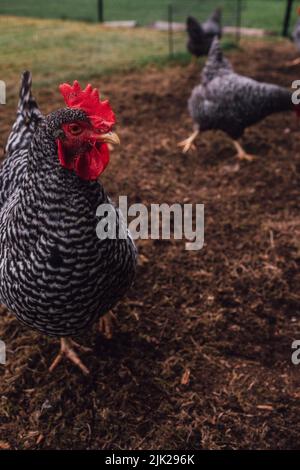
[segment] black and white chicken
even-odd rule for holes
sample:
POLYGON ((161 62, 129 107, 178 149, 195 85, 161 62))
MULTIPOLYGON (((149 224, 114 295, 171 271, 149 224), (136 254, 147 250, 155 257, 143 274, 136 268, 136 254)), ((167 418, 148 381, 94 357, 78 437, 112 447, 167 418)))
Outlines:
POLYGON ((108 102, 100 100, 98 92, 89 85, 82 91, 77 81, 73 86, 66 84, 59 86, 66 103, 66 107, 53 112, 44 118, 31 94, 31 74, 25 71, 22 81, 16 122, 13 126, 6 148, 6 158, 0 171, 0 300, 22 323, 47 335, 61 338, 61 351, 49 370, 54 369, 64 355, 70 359, 87 374, 88 370, 75 352, 76 343, 67 337, 80 334, 96 320, 105 315, 124 295, 134 280, 136 264, 136 251, 135 246, 125 227, 122 233, 127 235, 119 238, 119 230, 115 239, 97 237, 96 226, 102 218, 96 215, 97 208, 106 203, 115 214, 118 227, 124 223, 120 214, 111 202, 98 178, 109 162, 109 143, 116 144, 120 141, 112 129, 115 122, 115 116, 108 102))
POLYGON ((259 82, 253 79, 237 74, 233 69, 229 61, 223 55, 218 38, 214 38, 207 62, 203 70, 201 84, 195 87, 188 102, 188 108, 194 123, 194 131, 189 138, 179 143, 185 154, 190 149, 199 133, 209 130, 222 130, 232 138, 239 159, 251 160, 255 157, 245 152, 238 141, 242 136, 246 128, 260 121, 271 114, 295 109, 298 114, 300 106, 295 106, 292 101, 292 94, 291 90, 272 84, 259 82))
POLYGON ((187 31, 189 39, 187 45, 188 50, 193 56, 198 57, 208 54, 213 40, 215 36, 221 38, 222 34, 222 27, 221 23, 222 19, 222 10, 218 7, 207 20, 203 23, 199 23, 197 19, 191 16, 187 17, 187 31))

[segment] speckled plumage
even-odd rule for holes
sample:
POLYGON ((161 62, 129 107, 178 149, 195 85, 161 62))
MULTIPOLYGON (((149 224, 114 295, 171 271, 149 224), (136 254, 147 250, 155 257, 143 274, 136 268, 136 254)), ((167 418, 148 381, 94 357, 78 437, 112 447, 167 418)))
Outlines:
POLYGON ((296 23, 292 34, 292 38, 296 47, 298 52, 300 53, 300 19, 299 17, 296 23))
POLYGON ((234 72, 230 63, 223 55, 219 41, 216 37, 211 48, 207 62, 202 74, 201 84, 195 87, 188 102, 189 111, 195 124, 202 131, 215 129, 222 130, 234 139, 240 138, 247 127, 258 122, 270 114, 294 109, 291 98, 291 91, 282 87, 266 83, 261 83, 247 77, 238 74, 234 72))
POLYGON ((187 31, 189 38, 187 45, 187 47, 190 53, 198 57, 208 54, 213 40, 217 35, 220 39, 222 35, 221 16, 222 13, 220 8, 217 8, 208 19, 208 20, 201 24, 197 21, 198 20, 190 15, 187 19, 187 31))
MULTIPOLYGON (((25 324, 49 335, 58 336, 76 335, 86 328, 91 322, 111 309, 124 295, 134 279, 136 263, 136 250, 132 239, 99 240, 96 235, 96 227, 99 219, 96 215, 96 209, 102 203, 111 203, 99 181, 84 181, 74 173, 62 167, 57 156, 56 137, 63 123, 89 119, 83 111, 67 108, 59 110, 44 118, 40 114, 30 93, 30 74, 23 75, 17 122, 8 141, 7 156, 0 173, 0 300, 25 324)), ((116 209, 118 223, 123 224, 122 218, 116 209)))

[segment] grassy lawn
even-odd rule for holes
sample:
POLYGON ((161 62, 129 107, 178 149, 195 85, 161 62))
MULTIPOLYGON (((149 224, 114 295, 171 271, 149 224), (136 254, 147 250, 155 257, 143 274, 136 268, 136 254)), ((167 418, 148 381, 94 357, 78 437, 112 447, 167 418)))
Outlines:
MULTIPOLYGON (((120 30, 111 29, 94 22, 85 22, 55 19, 44 19, 2 15, 0 19, 0 61, 1 79, 7 83, 8 98, 16 94, 16 89, 21 71, 27 69, 33 72, 35 88, 56 88, 58 83, 64 81, 101 79, 101 75, 131 68, 135 68, 154 63, 159 65, 169 63, 168 48, 168 34, 143 27, 128 30, 124 29, 120 30)), ((174 34, 175 42, 175 60, 187 63, 191 60, 186 50, 186 34, 183 32, 174 34)), ((43 11, 48 14, 53 1, 47 2, 32 2, 32 6, 37 9, 37 3, 43 4, 43 11)), ((261 16, 261 21, 267 22, 269 16, 265 9, 261 16)), ((282 6, 283 0, 266 0, 265 4, 277 3, 282 6)), ((253 13, 252 20, 249 16, 250 25, 257 25, 257 18, 253 13)), ((106 4, 125 4, 125 0, 116 0, 110 2, 106 4)), ((227 38, 223 41, 225 47, 233 43, 227 38)), ((278 9, 276 13, 279 19, 282 12, 278 9)), ((142 12, 141 1, 137 12, 142 12)), ((158 4, 158 0, 152 0, 152 4, 158 4)), ((87 1, 85 5, 89 5, 92 1, 87 1)), ((251 5, 258 1, 251 0, 251 5)), ((190 3, 197 0, 186 0, 190 3)), ((14 4, 22 4, 15 0, 14 4)), ((0 6, 4 2, 0 0, 0 6)), ((24 4, 31 2, 27 0, 24 4)), ((70 2, 66 1, 62 5, 70 2)))
MULTIPOLYGON (((203 20, 215 6, 223 5, 224 15, 224 24, 231 25, 236 23, 236 0, 112 0, 103 0, 104 6, 104 16, 106 20, 118 20, 135 19, 142 25, 148 24, 156 20, 166 20, 168 15, 167 10, 168 4, 172 3, 174 7, 174 20, 183 22, 188 14, 194 14, 203 20)), ((44 18, 77 19, 92 21, 97 21, 97 0, 50 0, 46 1, 26 0, 0 0, 0 14, 40 17, 44 18)), ((242 22, 244 26, 266 28, 281 32, 286 0, 243 0, 243 9, 242 22)), ((293 22, 296 17, 293 11, 293 22)))
MULTIPOLYGON (((5 80, 7 84, 17 83, 21 70, 28 69, 33 72, 36 87, 44 87, 55 85, 61 81, 65 80, 98 78, 102 75, 118 70, 140 67, 151 63, 164 64, 169 61, 168 52, 168 34, 143 27, 130 30, 118 30, 107 28, 97 23, 62 20, 0 16, 0 69, 2 73, 0 79, 5 80)), ((174 34, 175 42, 175 60, 187 63, 191 59, 186 50, 186 34, 182 32, 174 34)), ((233 42, 229 39, 224 39, 224 47, 229 46, 233 42)))
MULTIPOLYGON (((166 33, 143 28, 118 31, 106 28, 98 24, 58 20, 45 20, 29 18, 7 17, 1 16, 0 21, 0 61, 1 79, 5 80, 7 84, 16 83, 22 70, 29 69, 34 73, 35 86, 42 87, 51 86, 65 80, 98 78, 102 75, 116 70, 138 67, 151 63, 165 63, 168 59, 168 41, 166 33)), ((176 49, 179 53, 177 59, 189 61, 189 57, 185 50, 185 33, 178 33, 176 37, 176 49)))

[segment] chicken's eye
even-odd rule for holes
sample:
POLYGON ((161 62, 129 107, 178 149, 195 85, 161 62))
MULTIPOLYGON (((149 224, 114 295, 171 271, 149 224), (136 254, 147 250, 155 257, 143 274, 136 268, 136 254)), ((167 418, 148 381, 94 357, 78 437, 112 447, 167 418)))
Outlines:
POLYGON ((69 127, 70 132, 74 135, 78 135, 82 132, 82 128, 77 124, 71 124, 69 127))

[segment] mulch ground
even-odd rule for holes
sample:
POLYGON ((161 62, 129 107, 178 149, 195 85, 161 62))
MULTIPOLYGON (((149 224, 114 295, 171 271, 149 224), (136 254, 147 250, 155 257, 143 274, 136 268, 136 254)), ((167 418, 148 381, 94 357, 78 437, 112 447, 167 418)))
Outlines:
MULTIPOLYGON (((196 150, 185 156, 180 153, 176 143, 188 135, 192 126, 185 106, 192 87, 198 82, 199 66, 193 65, 146 70, 92 80, 109 97, 118 117, 122 147, 114 152, 103 179, 107 191, 116 199, 119 194, 129 196, 129 202, 205 203, 205 247, 199 252, 187 252, 183 241, 138 241, 140 256, 137 280, 127 298, 114 310, 119 320, 112 341, 99 336, 96 327, 81 338, 81 342, 92 347, 93 351, 81 357, 92 373, 86 378, 67 360, 50 375, 48 368, 58 349, 58 342, 27 329, 3 308, 0 323, 0 336, 8 346, 8 362, 0 371, 0 448, 38 449, 297 449, 300 444, 300 369, 291 364, 291 341, 300 338, 300 269, 300 215, 299 211, 300 123, 292 113, 273 115, 247 131, 242 141, 247 150, 259 156, 253 163, 236 161, 231 141, 223 133, 209 132, 199 138, 196 150)), ((294 79, 300 78, 300 68, 283 68, 285 62, 296 56, 290 43, 252 42, 243 43, 243 48, 230 54, 237 71, 253 77, 289 87, 294 79)), ((42 90, 38 95, 42 111, 48 112, 63 104, 57 91, 42 90)), ((9 105, 1 135, 2 142, 13 119, 14 105, 9 105)))

